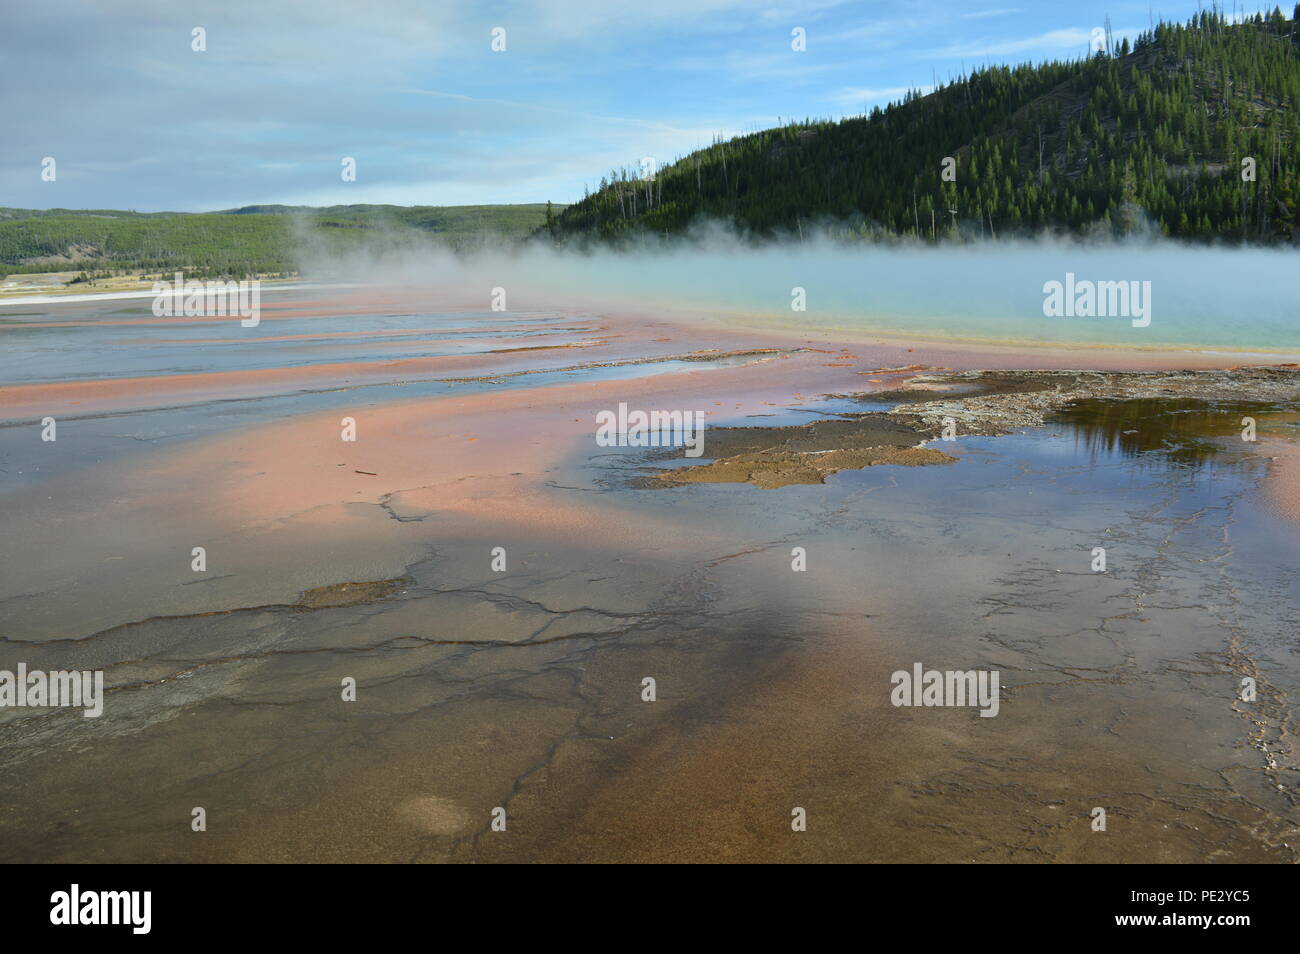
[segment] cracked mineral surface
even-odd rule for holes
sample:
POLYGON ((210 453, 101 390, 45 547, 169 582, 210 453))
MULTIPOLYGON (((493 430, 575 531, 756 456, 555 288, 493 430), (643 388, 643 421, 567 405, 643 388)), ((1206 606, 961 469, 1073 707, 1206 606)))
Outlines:
POLYGON ((156 382, 115 380, 5 392, 1 669, 103 669, 107 695, 98 720, 69 709, 0 709, 0 857, 7 861, 598 861, 1295 862, 1300 856, 1300 758, 1296 755, 1300 534, 1288 515, 1300 387, 1295 369, 1169 370, 1110 355, 1053 357, 1050 370, 998 370, 987 355, 921 354, 894 347, 700 334, 663 320, 465 314, 448 317, 429 357, 275 370, 272 378, 217 369, 156 382), (706 410, 705 457, 697 462, 592 441, 594 412, 618 404, 706 410), (968 707, 893 707, 890 675, 919 663, 930 669, 999 671, 1003 690, 995 719, 968 707), (65 401, 56 454, 29 435, 41 401, 65 401), (584 352, 518 344, 540 333, 584 352), (359 441, 339 441, 341 416, 357 419, 359 441), (189 830, 192 807, 207 809, 208 831, 189 830), (808 831, 790 832, 793 807, 807 810, 808 831), (480 350, 445 354, 471 330, 480 350), (1106 808, 1107 832, 1091 831, 1093 808, 1106 808), (192 570, 192 547, 206 547, 207 570, 192 570), (506 809, 508 831, 491 831, 493 809, 506 809), (1067 370, 1086 356, 1101 372, 1067 370))

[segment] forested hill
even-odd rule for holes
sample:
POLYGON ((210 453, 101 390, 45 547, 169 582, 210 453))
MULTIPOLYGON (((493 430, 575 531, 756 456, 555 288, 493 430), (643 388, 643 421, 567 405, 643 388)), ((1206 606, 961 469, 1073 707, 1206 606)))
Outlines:
POLYGON ((547 204, 433 207, 429 206, 354 205, 326 207, 254 206, 209 213, 140 212, 112 210, 36 210, 0 208, 0 274, 80 270, 88 276, 137 273, 158 273, 180 268, 197 277, 242 277, 258 274, 288 274, 300 269, 302 251, 345 251, 365 245, 376 247, 424 238, 455 249, 469 249, 486 244, 521 239, 546 222, 551 213, 547 204))
POLYGON ((1123 234, 1150 228, 1180 239, 1273 242, 1296 241, 1297 176, 1300 172, 1297 104, 1300 100, 1300 11, 1290 21, 1279 11, 1233 25, 1217 14, 1201 13, 1186 26, 1162 23, 1129 46, 1127 40, 1086 60, 983 69, 924 96, 917 92, 866 117, 794 124, 720 142, 660 168, 651 182, 633 170, 613 172, 597 191, 562 212, 549 230, 558 240, 679 232, 701 220, 721 220, 755 236, 796 235, 833 222, 837 233, 889 241, 893 238, 998 237, 1049 230, 1077 234, 1123 234), (1242 182, 1242 159, 1255 159, 1255 182, 1242 182), (944 157, 955 159, 955 181, 941 181, 944 157))

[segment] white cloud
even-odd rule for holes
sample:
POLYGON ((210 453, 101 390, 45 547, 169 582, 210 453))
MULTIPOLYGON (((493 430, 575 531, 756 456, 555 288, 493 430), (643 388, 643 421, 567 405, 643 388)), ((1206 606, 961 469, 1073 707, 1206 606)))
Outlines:
MULTIPOLYGON (((851 87, 842 89, 826 97, 827 101, 845 108, 858 108, 900 100, 914 87, 851 87)), ((928 84, 919 88, 923 95, 932 91, 932 87, 928 84)))
POLYGON ((999 56, 1035 51, 1046 52, 1057 52, 1063 50, 1076 50, 1081 52, 1085 50, 1091 38, 1091 28, 1069 28, 1049 31, 1036 36, 1013 40, 989 40, 966 44, 955 43, 940 49, 921 54, 920 56, 947 59, 999 56))
POLYGON ((984 19, 1013 14, 1020 12, 1019 8, 1003 8, 999 9, 993 9, 962 14, 962 19, 984 19))

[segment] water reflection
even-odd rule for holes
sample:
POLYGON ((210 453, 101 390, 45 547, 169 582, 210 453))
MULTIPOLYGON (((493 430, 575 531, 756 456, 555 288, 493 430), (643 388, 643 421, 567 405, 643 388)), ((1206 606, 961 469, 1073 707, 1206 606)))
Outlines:
POLYGON ((1183 398, 1152 398, 1127 400, 1087 399, 1072 403, 1058 411, 1051 420, 1071 426, 1076 435, 1076 445, 1088 451, 1094 464, 1101 457, 1119 454, 1126 458, 1138 458, 1137 464, 1199 472, 1212 463, 1236 469, 1245 462, 1237 451, 1245 449, 1243 418, 1252 418, 1259 429, 1268 417, 1288 410, 1284 405, 1262 402, 1220 402, 1183 398))

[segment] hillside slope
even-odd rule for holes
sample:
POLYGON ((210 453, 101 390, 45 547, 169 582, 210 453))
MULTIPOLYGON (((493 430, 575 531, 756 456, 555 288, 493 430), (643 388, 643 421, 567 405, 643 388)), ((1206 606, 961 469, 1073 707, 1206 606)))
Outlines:
POLYGON ((446 207, 357 205, 325 207, 254 206, 214 213, 142 213, 108 210, 31 210, 0 208, 0 274, 79 270, 94 274, 133 272, 153 274, 182 268, 198 277, 288 273, 298 269, 300 248, 305 244, 325 250, 347 250, 367 241, 401 242, 404 236, 431 235, 451 248, 462 249, 486 242, 522 238, 547 221, 547 204, 446 207))
POLYGON ((699 220, 722 220, 756 236, 799 233, 832 221, 838 233, 879 239, 1001 236, 1050 230, 1076 234, 1129 233, 1150 228, 1179 239, 1263 242, 1295 241, 1300 104, 1300 28, 1276 11, 1232 26, 1218 15, 1202 13, 1185 26, 1162 23, 1129 45, 1079 61, 984 69, 924 96, 917 92, 867 117, 795 124, 719 142, 660 168, 652 182, 616 169, 596 192, 567 208, 548 231, 559 240, 680 232, 699 220), (1256 181, 1242 182, 1241 161, 1254 158, 1256 181), (955 181, 941 181, 943 158, 955 158, 955 181))

